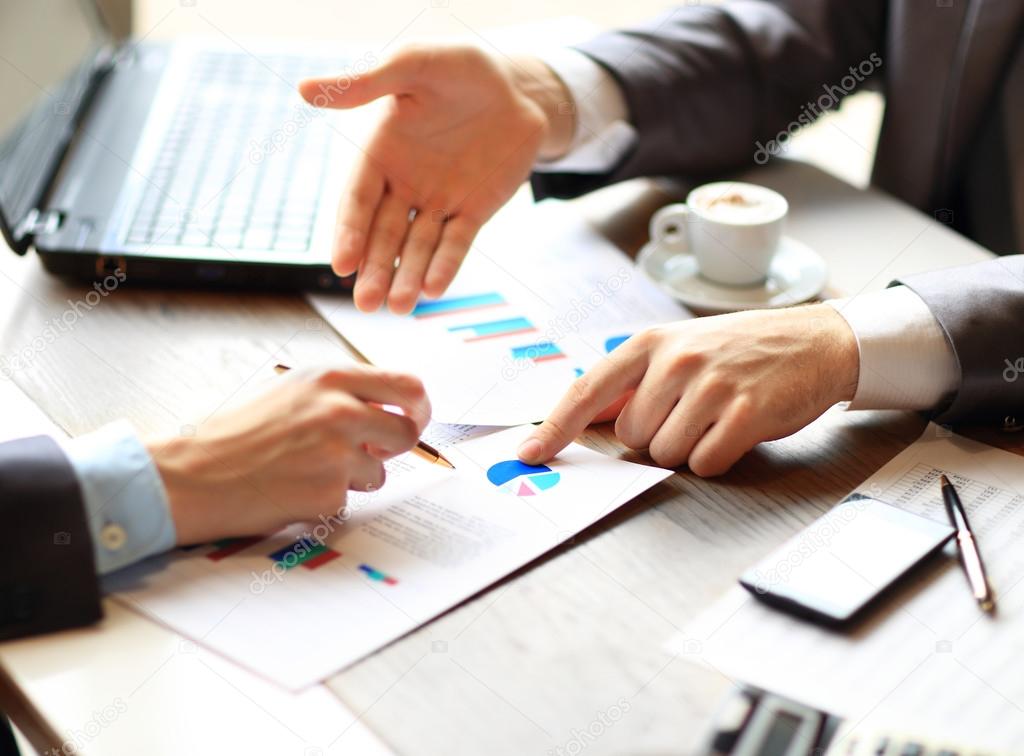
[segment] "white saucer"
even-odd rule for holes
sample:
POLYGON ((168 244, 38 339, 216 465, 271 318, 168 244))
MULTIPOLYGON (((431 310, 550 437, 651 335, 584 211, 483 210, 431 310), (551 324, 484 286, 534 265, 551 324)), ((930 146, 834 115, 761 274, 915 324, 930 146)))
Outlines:
POLYGON ((764 283, 751 286, 728 286, 715 283, 699 275, 693 255, 667 251, 652 243, 645 245, 638 255, 637 266, 653 281, 669 294, 684 304, 702 310, 729 311, 786 307, 803 302, 816 296, 824 287, 827 277, 827 267, 822 257, 808 246, 794 239, 784 236, 764 283))

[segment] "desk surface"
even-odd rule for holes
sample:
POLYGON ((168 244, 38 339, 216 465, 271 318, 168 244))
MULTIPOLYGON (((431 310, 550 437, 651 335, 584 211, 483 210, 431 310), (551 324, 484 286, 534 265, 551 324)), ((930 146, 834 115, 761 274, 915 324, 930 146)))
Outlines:
MULTIPOLYGON (((398 753, 546 753, 582 738, 589 752, 674 753, 701 732, 727 681, 663 650, 663 643, 731 584, 741 570, 818 515, 916 437, 924 422, 916 416, 895 412, 847 413, 835 409, 793 437, 759 446, 724 477, 706 482, 682 471, 564 546, 500 584, 328 681, 327 688, 398 753)), ((88 290, 47 277, 35 259, 0 255, 1 353, 32 348, 32 359, 12 380, 62 428, 75 435, 126 416, 144 433, 173 433, 195 424, 267 377, 274 362, 301 364, 333 354, 345 358, 343 343, 298 296, 119 289, 75 322, 73 329, 37 350, 32 340, 88 290)), ((160 732, 168 753, 178 752, 194 716, 193 693, 173 683, 188 671, 165 677, 162 665, 194 650, 171 634, 115 607, 100 628, 9 644, 0 649, 0 660, 27 700, 59 734, 81 729, 96 705, 122 696, 131 713, 87 745, 86 753, 121 753, 160 732), (172 727, 165 723, 168 708, 180 713, 172 727), (53 664, 61 657, 75 661, 73 670, 53 664)), ((861 192, 805 164, 789 164, 762 170, 755 177, 791 198, 790 233, 821 251, 829 261, 833 288, 846 293, 875 289, 901 273, 980 259, 987 254, 935 222, 876 192, 861 192)), ((672 198, 661 188, 642 183, 603 191, 572 204, 624 248, 635 248, 651 209, 672 198)), ((220 684, 217 696, 235 699, 236 707, 225 706, 225 728, 253 713, 270 723, 274 718, 257 692, 220 684)), ((606 427, 587 431, 586 443, 610 454, 624 453, 606 427)))
MULTIPOLYGON (((397 753, 653 753, 678 753, 704 730, 709 713, 729 682, 663 650, 664 642, 732 583, 743 568, 821 513, 918 435, 924 421, 906 413, 845 413, 835 410, 789 439, 761 445, 722 478, 706 482, 682 471, 550 555, 332 679, 299 703, 241 680, 176 635, 108 602, 108 617, 96 628, 0 645, 0 663, 38 743, 54 744, 87 727, 95 710, 121 697, 126 712, 83 744, 83 753, 273 752, 317 755, 343 729, 331 752, 367 753, 373 738, 345 722, 338 698, 397 753)), ((0 250, 0 355, 27 349, 31 358, 12 380, 62 428, 74 436, 125 416, 143 433, 174 433, 201 421, 266 378, 274 362, 301 364, 347 355, 341 341, 298 296, 120 289, 102 300, 55 340, 35 340, 90 290, 47 277, 33 255, 23 260, 0 250)), ((807 165, 777 165, 756 174, 755 181, 776 187, 791 199, 790 234, 818 249, 829 260, 832 291, 850 294, 881 288, 896 275, 981 259, 986 253, 925 216, 874 192, 861 192, 807 165)), ((636 250, 651 210, 680 194, 643 182, 599 192, 572 204, 622 248, 636 250)), ((192 12, 184 2, 180 11, 144 2, 141 24, 157 36, 192 12)), ((624 453, 605 427, 587 431, 585 443, 610 454, 624 453)), ((232 13, 201 4, 207 26, 232 13)), ((477 25, 470 9, 458 17, 477 25)))

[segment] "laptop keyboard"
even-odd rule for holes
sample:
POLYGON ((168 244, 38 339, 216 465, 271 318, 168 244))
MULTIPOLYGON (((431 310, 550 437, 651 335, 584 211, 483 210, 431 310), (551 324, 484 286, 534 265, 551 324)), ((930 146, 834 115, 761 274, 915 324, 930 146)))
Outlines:
POLYGON ((315 61, 307 57, 283 55, 255 57, 244 53, 212 51, 200 53, 188 74, 188 80, 146 181, 142 199, 135 211, 125 239, 129 245, 202 247, 227 251, 243 249, 301 253, 309 249, 321 190, 330 163, 331 131, 312 107, 303 104, 295 90, 295 83, 305 76, 339 70, 339 60, 315 61))

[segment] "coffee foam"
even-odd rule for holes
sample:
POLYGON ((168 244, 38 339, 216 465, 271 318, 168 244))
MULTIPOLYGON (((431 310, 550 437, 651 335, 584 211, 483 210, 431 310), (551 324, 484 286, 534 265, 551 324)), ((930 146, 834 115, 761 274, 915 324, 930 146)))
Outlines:
POLYGON ((735 183, 722 183, 704 186, 694 194, 689 204, 702 215, 710 220, 731 224, 746 224, 751 225, 775 221, 785 213, 786 205, 781 196, 770 190, 755 185, 735 183))

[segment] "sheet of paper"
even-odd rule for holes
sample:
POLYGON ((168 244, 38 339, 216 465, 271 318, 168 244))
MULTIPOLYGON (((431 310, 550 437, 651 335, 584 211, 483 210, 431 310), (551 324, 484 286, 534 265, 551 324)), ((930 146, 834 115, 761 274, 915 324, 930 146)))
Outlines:
POLYGON ((462 424, 445 424, 434 421, 429 423, 420 437, 422 441, 437 447, 449 447, 464 441, 481 436, 487 435, 503 429, 499 426, 485 426, 462 424))
POLYGON ((440 300, 423 300, 410 316, 400 317, 385 312, 361 314, 348 296, 313 294, 308 299, 321 315, 374 365, 413 372, 425 380, 436 420, 446 423, 507 426, 542 420, 575 378, 632 334, 652 325, 690 317, 689 312, 641 275, 630 259, 565 207, 543 203, 486 226, 454 283, 440 300))
MULTIPOLYGON (((1024 458, 954 435, 932 424, 923 436, 859 487, 858 491, 943 523, 947 522, 937 477, 944 471, 957 486, 975 532, 999 606, 994 618, 983 614, 973 600, 950 543, 943 555, 902 586, 856 628, 848 633, 829 631, 768 608, 738 586, 669 644, 677 651, 707 663, 730 676, 850 718, 864 727, 898 725, 903 732, 916 730, 981 747, 1017 751, 1024 742, 1024 662, 1020 662, 1024 635, 1024 458)), ((805 545, 811 550, 827 542, 827 534, 809 533, 805 545)), ((803 552, 795 549, 789 558, 799 564, 803 552)))
POLYGON ((324 678, 391 642, 546 552, 672 473, 611 458, 573 444, 548 466, 529 468, 514 462, 514 449, 532 428, 527 425, 467 440, 445 450, 457 470, 403 458, 400 471, 389 468, 389 481, 378 493, 354 495, 344 515, 263 538, 239 539, 175 552, 113 575, 105 584, 117 599, 248 668, 291 689, 299 689, 324 678))
POLYGON ((0 419, 0 442, 35 435, 49 435, 59 440, 68 437, 12 380, 0 374, 0 406, 3 410, 0 419))

